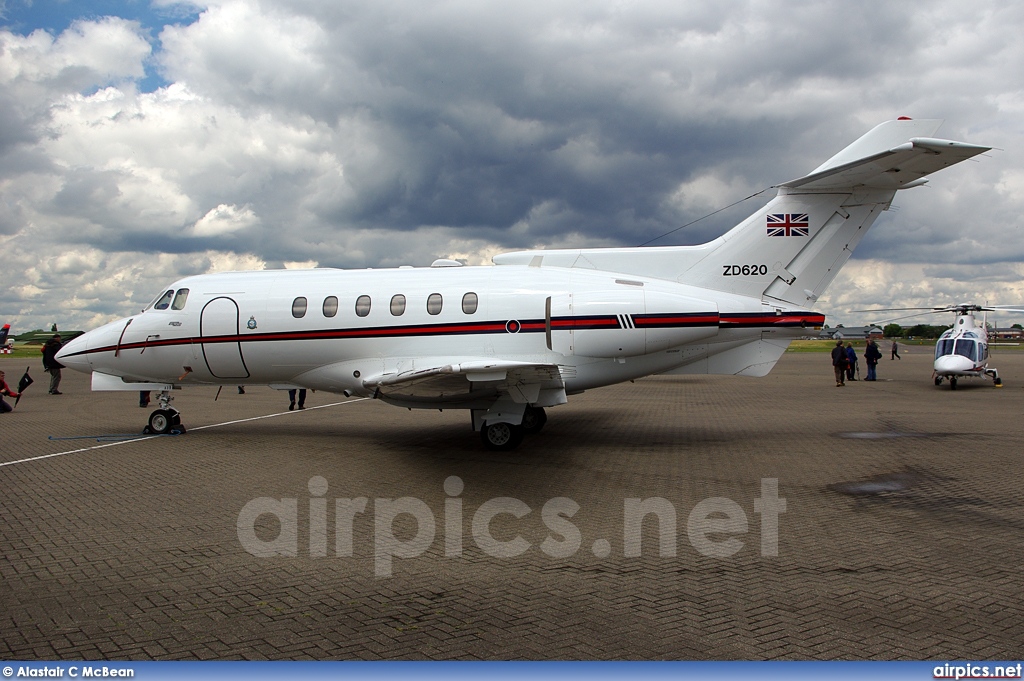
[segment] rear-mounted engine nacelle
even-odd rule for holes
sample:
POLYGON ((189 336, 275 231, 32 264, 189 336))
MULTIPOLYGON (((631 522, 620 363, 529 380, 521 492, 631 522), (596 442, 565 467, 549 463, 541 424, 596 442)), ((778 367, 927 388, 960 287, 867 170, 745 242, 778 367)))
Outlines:
POLYGON ((552 349, 568 355, 609 358, 640 356, 715 336, 718 332, 719 315, 715 303, 670 293, 648 290, 638 286, 608 290, 576 292, 553 301, 551 324, 552 332, 552 349))

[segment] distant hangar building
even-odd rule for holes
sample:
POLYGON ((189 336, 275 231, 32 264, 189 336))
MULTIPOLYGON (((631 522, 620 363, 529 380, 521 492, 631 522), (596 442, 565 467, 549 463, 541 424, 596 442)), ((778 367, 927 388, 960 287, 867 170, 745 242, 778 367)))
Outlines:
POLYGON ((883 331, 881 327, 875 326, 866 326, 864 327, 844 327, 826 328, 822 329, 819 335, 819 339, 846 340, 861 340, 869 338, 876 339, 883 339, 883 331))

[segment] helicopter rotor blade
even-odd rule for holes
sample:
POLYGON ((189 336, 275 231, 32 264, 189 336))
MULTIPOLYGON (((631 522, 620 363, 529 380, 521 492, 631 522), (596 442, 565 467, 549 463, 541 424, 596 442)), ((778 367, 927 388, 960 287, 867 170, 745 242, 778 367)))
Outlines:
POLYGON ((877 326, 881 326, 903 320, 910 319, 936 313, 944 310, 929 310, 925 312, 920 312, 913 314, 878 321, 873 325, 877 326))
POLYGON ((952 304, 940 307, 879 308, 856 310, 850 310, 851 313, 893 312, 910 311, 921 311, 914 314, 874 322, 878 326, 929 314, 952 312, 958 315, 962 315, 972 312, 979 312, 996 311, 1003 312, 1024 313, 1024 309, 1014 306, 1004 306, 998 305, 992 306, 967 303, 965 304, 952 304))
POLYGON ((983 309, 990 311, 1005 312, 1024 313, 1024 309, 1022 309, 1016 306, 990 306, 983 309))
POLYGON ((908 307, 906 308, 880 308, 856 310, 849 310, 850 313, 884 312, 917 310, 930 312, 941 311, 948 308, 924 307, 908 307))

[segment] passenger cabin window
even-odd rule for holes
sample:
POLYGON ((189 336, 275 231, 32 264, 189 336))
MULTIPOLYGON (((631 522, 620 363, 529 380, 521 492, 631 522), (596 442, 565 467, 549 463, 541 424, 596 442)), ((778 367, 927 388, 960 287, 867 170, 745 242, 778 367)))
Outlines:
POLYGON ((292 306, 292 315, 296 318, 302 318, 306 314, 307 306, 307 299, 304 297, 298 297, 294 299, 292 306))
POLYGON ((406 307, 406 297, 401 294, 397 294, 392 297, 390 305, 390 311, 393 316, 400 316, 404 314, 406 307))
POLYGON ((477 311, 478 305, 478 297, 476 293, 472 292, 468 292, 463 296, 462 303, 462 309, 464 313, 468 315, 473 314, 477 311))
POLYGON ((163 310, 167 309, 170 305, 174 294, 174 290, 168 290, 154 303, 153 308, 159 310, 163 310))
POLYGON ((427 312, 431 315, 437 315, 441 312, 443 303, 441 294, 437 293, 431 293, 427 300, 427 312))
POLYGON ((187 288, 178 289, 171 307, 174 310, 182 310, 185 306, 189 292, 187 288))
POLYGON ((365 317, 369 314, 371 306, 371 298, 367 295, 362 295, 357 298, 355 305, 355 314, 360 317, 365 317))
POLYGON ((339 305, 337 296, 329 296, 324 299, 322 310, 325 317, 334 317, 337 313, 339 305))

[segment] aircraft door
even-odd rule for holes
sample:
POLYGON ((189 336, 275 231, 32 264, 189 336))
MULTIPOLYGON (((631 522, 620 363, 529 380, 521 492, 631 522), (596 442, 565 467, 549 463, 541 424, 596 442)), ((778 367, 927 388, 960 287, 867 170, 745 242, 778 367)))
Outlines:
POLYGON ((239 340, 239 309, 237 303, 229 297, 217 297, 206 304, 202 312, 200 322, 200 334, 203 339, 203 354, 208 368, 214 377, 225 379, 242 379, 250 377, 245 365, 239 340))
POLYGON ((547 298, 545 306, 545 327, 547 348, 566 356, 573 355, 573 328, 571 322, 571 293, 560 293, 547 298))

